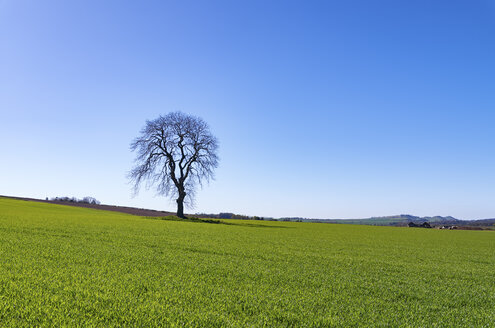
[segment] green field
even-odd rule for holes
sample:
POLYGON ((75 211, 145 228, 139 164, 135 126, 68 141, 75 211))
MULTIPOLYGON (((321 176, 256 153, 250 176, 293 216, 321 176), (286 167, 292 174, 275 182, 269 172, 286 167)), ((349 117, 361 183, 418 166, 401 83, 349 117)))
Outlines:
POLYGON ((225 221, 219 224, 154 219, 81 208, 0 198, 0 327, 107 326, 147 327, 152 326, 245 327, 302 327, 397 326, 420 327, 493 327, 495 322, 495 233, 483 231, 450 231, 330 224, 248 221, 225 221))

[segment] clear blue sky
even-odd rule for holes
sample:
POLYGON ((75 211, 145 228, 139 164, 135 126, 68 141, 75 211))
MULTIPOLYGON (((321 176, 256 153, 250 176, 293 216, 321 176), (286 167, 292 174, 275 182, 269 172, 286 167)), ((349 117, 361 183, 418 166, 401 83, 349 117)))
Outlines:
POLYGON ((167 112, 179 110, 205 118, 220 141, 221 162, 214 181, 198 192, 197 206, 188 212, 232 212, 251 215, 329 218, 353 218, 408 213, 418 215, 451 215, 465 219, 495 217, 495 1, 440 1, 102 1, 0 0, 0 194, 35 197, 70 196, 93 196, 105 203, 174 210, 174 203, 145 190, 133 199, 126 177, 134 158, 128 146, 145 122, 167 112))

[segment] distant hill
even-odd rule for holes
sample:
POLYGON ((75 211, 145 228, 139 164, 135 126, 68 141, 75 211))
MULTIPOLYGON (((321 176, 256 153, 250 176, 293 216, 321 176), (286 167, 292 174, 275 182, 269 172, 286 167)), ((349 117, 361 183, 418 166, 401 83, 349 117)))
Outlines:
POLYGON ((439 224, 456 224, 461 221, 451 216, 442 217, 442 216, 425 217, 421 217, 405 214, 400 215, 380 217, 374 217, 362 219, 353 219, 331 220, 327 220, 333 223, 362 224, 368 225, 391 226, 404 226, 411 222, 420 224, 425 222, 439 224))
POLYGON ((432 216, 422 217, 405 214, 380 217, 375 217, 360 219, 317 219, 295 218, 282 218, 279 220, 286 221, 309 222, 331 223, 340 224, 356 224, 363 225, 386 226, 406 226, 410 222, 420 224, 427 222, 433 226, 450 225, 469 227, 495 227, 495 219, 469 220, 460 220, 450 216, 432 216))
POLYGON ((447 226, 470 227, 481 227, 491 229, 495 229, 495 219, 471 220, 460 220, 450 216, 430 216, 422 217, 406 214, 395 215, 391 216, 375 217, 359 219, 314 219, 299 217, 286 217, 276 218, 240 215, 232 213, 224 213, 214 214, 196 213, 198 217, 225 219, 261 220, 293 222, 304 222, 323 223, 346 224, 368 225, 379 226, 388 226, 405 227, 411 222, 420 225, 426 222, 435 227, 446 225, 447 226))

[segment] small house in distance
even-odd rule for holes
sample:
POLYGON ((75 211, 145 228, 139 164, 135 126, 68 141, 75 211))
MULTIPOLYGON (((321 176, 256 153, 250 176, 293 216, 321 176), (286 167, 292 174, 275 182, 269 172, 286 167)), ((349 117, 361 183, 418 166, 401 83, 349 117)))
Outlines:
POLYGON ((444 225, 443 227, 442 225, 439 229, 455 230, 459 228, 458 227, 454 225, 455 226, 444 225))

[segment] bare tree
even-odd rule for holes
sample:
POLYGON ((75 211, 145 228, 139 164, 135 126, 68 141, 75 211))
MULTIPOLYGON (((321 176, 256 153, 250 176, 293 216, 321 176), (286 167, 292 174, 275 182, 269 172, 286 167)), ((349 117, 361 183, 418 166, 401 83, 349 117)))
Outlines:
POLYGON ((128 177, 134 184, 134 192, 138 192, 141 185, 145 180, 147 189, 155 185, 158 194, 175 198, 177 203, 177 216, 184 219, 184 203, 193 205, 196 186, 213 178, 213 171, 218 165, 218 141, 211 133, 206 122, 199 118, 179 112, 173 112, 153 120, 147 121, 139 136, 131 144, 131 150, 137 152, 134 168, 130 171, 128 177))

